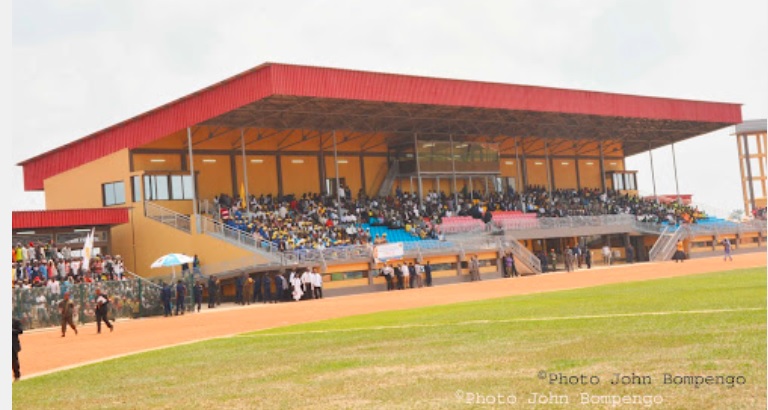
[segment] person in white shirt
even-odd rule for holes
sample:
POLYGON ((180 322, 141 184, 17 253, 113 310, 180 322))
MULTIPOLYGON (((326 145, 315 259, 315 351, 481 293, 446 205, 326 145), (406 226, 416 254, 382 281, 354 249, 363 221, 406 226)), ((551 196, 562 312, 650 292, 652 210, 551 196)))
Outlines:
POLYGON ((50 293, 55 298, 59 296, 60 296, 60 286, 58 280, 57 282, 54 278, 50 278, 47 286, 50 293))
POLYGON ((77 258, 73 260, 72 261, 70 265, 71 271, 73 276, 77 276, 79 273, 80 264, 80 260, 81 259, 77 258))
POLYGON ((605 245, 602 249, 602 253, 604 264, 609 265, 611 264, 611 248, 607 245, 605 245))
POLYGON ((323 282, 322 275, 315 269, 313 273, 311 274, 312 278, 312 284, 314 288, 314 295, 315 299, 322 299, 323 295, 322 294, 322 286, 323 282))
POLYGON ((393 280, 394 274, 394 270, 391 266, 390 264, 386 264, 384 268, 382 270, 382 274, 385 278, 387 285, 387 291, 390 291, 395 289, 394 283, 393 280))
POLYGON ((300 278, 303 288, 303 292, 307 299, 313 299, 313 289, 311 275, 309 270, 305 270, 302 274, 300 278))
POLYGON ((408 278, 410 274, 409 271, 408 265, 407 265, 404 260, 402 264, 400 267, 399 273, 400 273, 397 277, 397 286, 398 290, 406 289, 405 288, 405 278, 408 278))
POLYGON ((289 281, 292 288, 292 296, 295 301, 297 301, 301 299, 303 295, 302 284, 300 278, 296 276, 295 271, 292 271, 290 277, 289 281))

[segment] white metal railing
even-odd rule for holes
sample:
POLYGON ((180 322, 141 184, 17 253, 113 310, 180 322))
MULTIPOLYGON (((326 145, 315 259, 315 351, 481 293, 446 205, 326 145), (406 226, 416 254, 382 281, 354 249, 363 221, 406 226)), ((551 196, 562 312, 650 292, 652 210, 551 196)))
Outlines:
POLYGON ((245 247, 249 249, 265 255, 273 259, 280 259, 277 245, 260 237, 256 233, 252 234, 229 226, 223 223, 210 218, 201 216, 202 228, 203 232, 219 238, 245 247))
MULTIPOLYGON (((619 214, 615 215, 578 216, 556 217, 543 217, 539 218, 525 217, 520 217, 508 218, 492 221, 493 226, 506 231, 511 230, 553 229, 609 226, 632 226, 638 223, 635 216, 631 214, 619 214)), ((483 231, 485 228, 484 224, 479 220, 472 220, 478 222, 474 223, 470 222, 462 224, 452 225, 441 225, 440 230, 444 233, 471 233, 483 231)))
POLYGON ((649 261, 665 261, 671 258, 675 251, 678 240, 682 239, 684 234, 691 232, 688 229, 682 226, 676 227, 667 227, 661 234, 652 248, 649 252, 649 261))
POLYGON ((187 233, 191 233, 191 228, 190 217, 148 201, 144 201, 144 215, 149 218, 187 233))

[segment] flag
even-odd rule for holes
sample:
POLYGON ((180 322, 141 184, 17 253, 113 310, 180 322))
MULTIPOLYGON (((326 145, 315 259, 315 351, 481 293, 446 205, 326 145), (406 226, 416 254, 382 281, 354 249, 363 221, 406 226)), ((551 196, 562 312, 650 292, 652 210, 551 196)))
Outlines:
POLYGON ((83 260, 83 267, 86 271, 90 265, 90 260, 92 256, 94 239, 95 233, 95 226, 91 231, 86 237, 82 252, 83 260))
POLYGON ((245 191, 244 185, 241 181, 240 194, 240 199, 241 197, 242 204, 241 208, 243 209, 247 209, 247 198, 244 197, 246 196, 245 191))

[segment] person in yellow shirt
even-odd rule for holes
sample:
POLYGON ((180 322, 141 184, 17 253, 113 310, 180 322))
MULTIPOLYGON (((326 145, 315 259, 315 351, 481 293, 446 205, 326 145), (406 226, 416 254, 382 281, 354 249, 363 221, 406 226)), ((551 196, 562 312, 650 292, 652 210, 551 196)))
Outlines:
POLYGON ((676 247, 676 251, 673 258, 676 262, 683 262, 685 258, 684 247, 683 241, 682 240, 678 240, 676 247))

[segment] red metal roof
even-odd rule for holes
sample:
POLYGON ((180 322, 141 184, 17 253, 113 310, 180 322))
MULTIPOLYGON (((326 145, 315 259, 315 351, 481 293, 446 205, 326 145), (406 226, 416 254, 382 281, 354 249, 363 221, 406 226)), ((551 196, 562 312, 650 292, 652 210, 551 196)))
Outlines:
POLYGON ((463 107, 562 113, 616 117, 735 124, 741 122, 741 104, 695 101, 518 85, 400 75, 327 68, 267 63, 140 115, 20 163, 24 170, 25 190, 42 190, 44 179, 120 150, 136 148, 188 127, 226 113, 250 103, 275 95, 408 104, 424 104, 463 107))
POLYGON ((67 227, 88 226, 111 225, 121 224, 129 222, 128 208, 98 208, 94 209, 82 209, 39 211, 16 211, 12 212, 12 229, 52 228, 57 227, 67 227))

